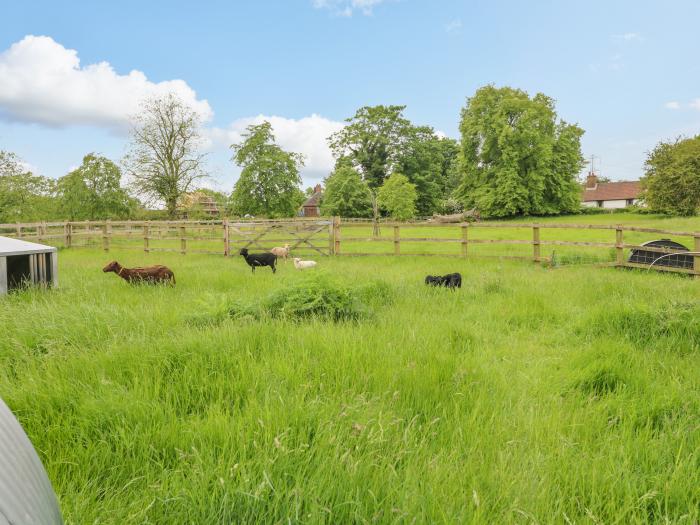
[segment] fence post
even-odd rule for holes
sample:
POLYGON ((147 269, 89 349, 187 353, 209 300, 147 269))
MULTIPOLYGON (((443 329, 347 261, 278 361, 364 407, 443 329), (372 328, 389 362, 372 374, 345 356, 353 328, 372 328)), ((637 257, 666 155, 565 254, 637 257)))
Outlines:
POLYGON ((533 225, 533 256, 534 262, 539 262, 541 254, 540 235, 540 229, 539 225, 533 225))
POLYGON ((109 246, 108 225, 108 221, 105 221, 102 227, 102 241, 104 251, 107 252, 109 251, 109 246))
POLYGON ((144 251, 145 253, 149 253, 149 240, 150 230, 148 222, 143 223, 143 233, 144 247, 144 251))
POLYGON ((617 225, 616 230, 616 263, 619 267, 624 265, 623 233, 623 229, 622 225, 617 225))
POLYGON ((223 218, 223 228, 224 250, 224 256, 229 258, 230 254, 230 239, 229 222, 228 218, 223 218))
POLYGON ((186 230, 186 226, 184 225, 179 226, 180 234, 181 254, 185 255, 187 250, 186 230))
POLYGON ((20 238, 22 237, 22 227, 18 222, 16 227, 17 237, 20 238))
POLYGON ((340 255, 341 251, 341 220, 339 216, 335 216, 333 220, 333 225, 334 235, 333 234, 334 241, 334 252, 333 250, 334 255, 340 255))
POLYGON ((66 248, 70 248, 72 244, 72 227, 70 223, 71 222, 65 222, 64 225, 64 245, 66 248))
POLYGON ((400 255, 400 228, 397 224, 393 227, 394 231, 394 255, 400 255))
MULTIPOLYGON (((693 267, 695 275, 695 279, 700 277, 700 255, 695 255, 693 258, 693 267)), ((694 235, 694 250, 696 253, 700 253, 700 233, 696 232, 694 235)))
POLYGON ((328 250, 329 256, 334 254, 334 218, 331 218, 331 221, 329 222, 328 235, 329 239, 328 240, 328 250))
POLYGON ((462 256, 467 259, 468 251, 468 223, 464 223, 461 225, 462 241, 461 245, 462 247, 462 256))

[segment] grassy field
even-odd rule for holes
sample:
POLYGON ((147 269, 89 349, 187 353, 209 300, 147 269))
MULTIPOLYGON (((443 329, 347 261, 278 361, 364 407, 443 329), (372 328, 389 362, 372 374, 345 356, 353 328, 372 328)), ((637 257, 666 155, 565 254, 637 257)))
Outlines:
MULTIPOLYGON (((0 301, 0 395, 19 417, 46 466, 68 523, 643 523, 696 523, 700 518, 700 309, 698 281, 676 275, 573 266, 551 270, 516 261, 378 257, 321 259, 316 273, 304 275, 283 263, 275 276, 266 268, 252 275, 241 258, 74 249, 60 252, 60 290, 17 292, 0 301), (159 262, 170 265, 178 277, 175 288, 131 286, 100 269, 112 257, 128 265, 159 262), (344 301, 347 320, 297 317, 285 304, 317 300, 301 290, 330 290, 344 301), (465 284, 459 292, 427 289, 422 283, 425 274, 461 271, 465 284)), ((634 215, 647 226, 687 230, 700 229, 697 219, 660 221, 634 215)), ((617 216, 573 217, 572 222, 592 222, 617 216)))

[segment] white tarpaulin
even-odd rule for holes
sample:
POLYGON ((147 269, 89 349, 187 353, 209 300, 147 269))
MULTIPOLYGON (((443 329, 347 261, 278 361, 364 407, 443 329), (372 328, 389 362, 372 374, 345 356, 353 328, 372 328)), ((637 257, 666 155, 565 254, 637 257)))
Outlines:
POLYGON ((5 403, 0 398, 0 525, 61 525, 62 520, 57 500, 45 470, 33 446, 21 426, 5 403))

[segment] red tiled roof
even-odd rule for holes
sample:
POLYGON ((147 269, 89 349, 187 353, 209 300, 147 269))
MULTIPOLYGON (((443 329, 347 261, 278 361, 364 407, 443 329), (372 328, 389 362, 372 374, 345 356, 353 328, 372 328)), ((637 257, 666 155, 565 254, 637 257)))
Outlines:
POLYGON ((599 183, 594 189, 584 188, 582 194, 582 202, 596 201, 636 199, 640 197, 642 189, 639 181, 623 181, 621 182, 599 183))
POLYGON ((322 192, 318 191, 319 192, 315 192, 303 203, 302 207, 312 207, 319 206, 321 197, 322 197, 322 192))

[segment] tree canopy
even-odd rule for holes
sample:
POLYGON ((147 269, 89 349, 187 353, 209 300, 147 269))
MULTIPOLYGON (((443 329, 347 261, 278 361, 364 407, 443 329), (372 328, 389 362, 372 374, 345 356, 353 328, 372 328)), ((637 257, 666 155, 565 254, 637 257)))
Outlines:
POLYGON ((348 163, 341 163, 325 181, 325 189, 321 203, 321 211, 323 215, 335 215, 345 217, 372 217, 372 197, 371 192, 366 183, 361 178, 359 173, 348 163))
POLYGON ((231 145, 234 155, 232 160, 243 169, 230 198, 232 211, 239 215, 261 215, 273 218, 294 216, 303 201, 304 195, 300 188, 302 182, 298 171, 303 165, 303 155, 284 151, 281 147, 277 145, 269 122, 248 126, 240 143, 231 145))
POLYGON ((136 206, 135 202, 120 185, 121 179, 121 171, 117 165, 106 157, 91 153, 83 157, 82 165, 57 181, 57 194, 62 215, 71 220, 92 220, 112 218, 125 218, 131 215, 136 206))
POLYGON ((580 187, 576 178, 584 164, 580 146, 583 130, 577 126, 558 120, 553 99, 540 93, 531 98, 526 92, 508 87, 500 88, 487 86, 479 89, 462 110, 460 126, 461 138, 460 168, 462 172, 462 180, 455 193, 467 208, 476 207, 484 216, 501 217, 520 215, 545 215, 576 211, 580 206, 580 187))
POLYGON ((33 221, 43 220, 55 216, 56 212, 55 200, 53 196, 55 184, 53 180, 32 173, 24 167, 21 160, 13 153, 0 150, 0 222, 33 221))
POLYGON ((453 167, 458 151, 457 143, 452 139, 438 137, 431 127, 412 127, 403 153, 398 162, 398 171, 407 177, 410 182, 415 185, 418 196, 416 204, 417 213, 422 216, 430 215, 439 210, 441 201, 449 196, 454 187, 453 176, 453 167))
POLYGON ((645 163, 645 174, 641 181, 644 189, 644 198, 647 205, 651 210, 658 212, 679 215, 694 215, 700 207, 700 135, 692 138, 684 139, 679 138, 674 141, 666 142, 660 142, 648 156, 645 163))
POLYGON ((135 116, 136 123, 132 130, 131 148, 124 160, 124 165, 132 180, 132 185, 136 192, 152 202, 163 201, 170 217, 177 215, 177 204, 182 195, 193 189, 196 181, 204 177, 203 163, 205 155, 201 153, 200 118, 198 114, 173 94, 160 98, 155 98, 145 101, 139 114, 135 116))
POLYGON ((415 185, 411 183, 406 176, 399 173, 393 173, 386 181, 382 187, 378 190, 377 199, 379 206, 389 214, 393 218, 399 220, 407 220, 415 216, 416 209, 417 193, 415 185))
POLYGON ((402 114, 406 106, 389 106, 380 105, 371 107, 367 106, 358 109, 353 117, 346 119, 347 125, 342 129, 329 137, 329 144, 336 158, 347 158, 358 171, 370 188, 378 188, 393 171, 404 153, 406 144, 410 138, 411 124, 402 114))

